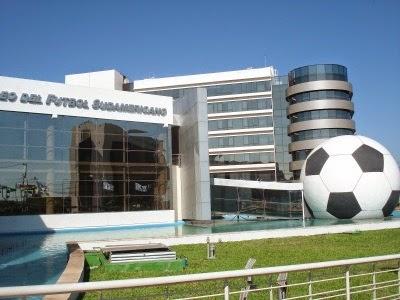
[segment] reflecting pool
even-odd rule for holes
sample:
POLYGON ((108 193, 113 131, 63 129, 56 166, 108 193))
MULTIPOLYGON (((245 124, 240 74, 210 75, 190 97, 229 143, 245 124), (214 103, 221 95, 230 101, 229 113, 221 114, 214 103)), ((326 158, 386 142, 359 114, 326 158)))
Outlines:
MULTIPOLYGON (((291 228, 322 226, 353 223, 352 221, 318 220, 308 220, 303 224, 302 220, 282 220, 266 221, 242 219, 237 221, 234 216, 225 216, 225 220, 217 220, 211 224, 197 226, 185 224, 175 224, 159 226, 128 227, 97 230, 88 230, 64 232, 49 234, 26 234, 0 235, 0 286, 9 286, 54 283, 63 271, 67 261, 66 241, 83 241, 113 239, 163 237, 169 237, 213 233, 291 228)), ((400 212, 395 212, 393 216, 385 221, 389 222, 393 219, 400 218, 400 212)), ((372 221, 365 220, 358 223, 367 223, 372 221)))

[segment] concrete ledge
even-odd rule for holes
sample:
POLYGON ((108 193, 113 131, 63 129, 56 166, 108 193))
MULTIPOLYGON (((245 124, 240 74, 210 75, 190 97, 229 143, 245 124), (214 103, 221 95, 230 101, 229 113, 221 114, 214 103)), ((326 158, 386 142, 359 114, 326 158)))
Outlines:
POLYGON ((288 87, 286 91, 286 97, 289 97, 295 94, 296 94, 309 91, 320 90, 342 90, 350 92, 352 94, 352 84, 346 81, 336 80, 318 80, 316 81, 312 81, 296 84, 288 87))
POLYGON ((400 228, 400 220, 379 221, 369 221, 352 224, 332 225, 292 228, 278 229, 247 231, 236 232, 216 233, 212 233, 204 234, 188 236, 165 238, 126 239, 102 241, 86 241, 78 242, 80 247, 84 250, 93 250, 94 246, 96 248, 108 246, 117 245, 156 243, 162 243, 168 246, 187 244, 202 244, 206 243, 208 238, 212 242, 225 242, 242 241, 262 239, 305 236, 328 234, 342 233, 358 231, 365 231, 400 228))
MULTIPOLYGON (((74 243, 68 245, 69 251, 69 259, 65 269, 59 278, 56 284, 69 283, 75 283, 82 282, 84 277, 84 265, 85 261, 84 254, 83 250, 80 248, 78 244, 74 243)), ((63 294, 49 295, 44 297, 44 300, 73 300, 78 299, 80 293, 66 293, 68 294, 63 294)))
POLYGON ((341 109, 350 111, 354 111, 354 104, 350 101, 346 100, 326 99, 322 99, 318 100, 313 100, 302 102, 297 103, 289 105, 287 113, 291 115, 295 113, 306 111, 316 110, 329 109, 341 109))
POLYGON ((0 216, 0 234, 31 233, 55 232, 79 230, 85 229, 86 230, 110 227, 116 227, 121 228, 125 226, 139 226, 153 224, 161 225, 164 224, 171 224, 175 222, 175 214, 174 210, 156 210, 152 211, 140 211, 118 212, 85 213, 67 214, 32 215, 0 216))
POLYGON ((288 127, 288 134, 290 135, 296 132, 300 131, 316 129, 333 128, 341 128, 350 129, 354 131, 355 131, 355 123, 353 120, 345 119, 313 119, 315 120, 310 120, 293 123, 291 123, 288 127))

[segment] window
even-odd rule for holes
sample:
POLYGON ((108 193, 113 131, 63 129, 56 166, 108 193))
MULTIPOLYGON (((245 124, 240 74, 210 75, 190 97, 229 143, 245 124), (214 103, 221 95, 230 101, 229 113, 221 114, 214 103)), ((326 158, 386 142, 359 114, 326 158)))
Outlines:
POLYGON ((273 134, 263 134, 261 135, 253 135, 235 136, 223 137, 209 138, 209 148, 214 148, 235 147, 249 146, 266 145, 273 145, 274 143, 273 134))
POLYGON ((350 129, 340 129, 333 128, 329 129, 316 129, 297 132, 291 135, 291 138, 292 142, 314 139, 325 138, 335 137, 341 135, 353 135, 354 131, 350 129))
POLYGON ((209 131, 223 130, 242 129, 250 128, 273 127, 273 120, 271 116, 260 116, 262 117, 240 118, 231 119, 217 120, 213 120, 209 121, 209 131))
POLYGON ((226 95, 237 94, 247 93, 266 92, 271 90, 271 81, 261 81, 259 82, 250 82, 231 84, 219 85, 211 86, 207 87, 207 97, 226 95))
POLYGON ((53 119, 48 115, 0 111, 0 134, 2 138, 0 142, 0 185, 10 192, 5 200, 7 205, 0 206, 0 215, 93 212, 108 211, 169 209, 168 186, 169 170, 168 129, 158 124, 141 123, 63 116, 53 119), (50 210, 45 206, 50 196, 52 200, 52 206, 50 210), (133 178, 139 182, 137 188, 129 182, 133 178), (28 190, 21 191, 21 186, 27 186, 28 190))

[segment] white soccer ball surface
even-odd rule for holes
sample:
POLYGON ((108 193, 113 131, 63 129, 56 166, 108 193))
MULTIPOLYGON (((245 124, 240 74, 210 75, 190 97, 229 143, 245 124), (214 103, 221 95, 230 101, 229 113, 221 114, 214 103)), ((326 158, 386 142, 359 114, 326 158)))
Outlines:
POLYGON ((354 135, 347 135, 331 138, 315 148, 308 156, 301 170, 301 179, 303 183, 305 201, 316 218, 356 219, 379 218, 389 216, 399 202, 400 192, 400 170, 395 160, 386 148, 377 142, 367 137, 354 135))

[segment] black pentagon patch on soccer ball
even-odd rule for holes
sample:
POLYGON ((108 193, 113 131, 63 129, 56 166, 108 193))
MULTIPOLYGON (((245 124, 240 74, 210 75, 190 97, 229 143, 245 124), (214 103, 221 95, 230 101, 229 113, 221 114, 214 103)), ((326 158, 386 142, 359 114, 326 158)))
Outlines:
POLYGON ((306 176, 313 175, 319 175, 325 163, 329 157, 329 156, 326 151, 322 148, 320 148, 308 157, 306 162, 305 173, 306 176))
POLYGON ((340 219, 349 219, 357 215, 361 210, 361 208, 356 198, 352 192, 344 192, 340 193, 330 193, 327 206, 327 211, 332 215, 340 219))
POLYGON ((399 202, 400 192, 400 191, 392 191, 391 195, 389 196, 388 200, 382 210, 384 217, 386 217, 390 215, 393 211, 399 202))
POLYGON ((352 155, 360 167, 363 172, 383 172, 384 166, 384 158, 382 153, 371 147, 367 145, 364 144, 358 148, 352 155))

